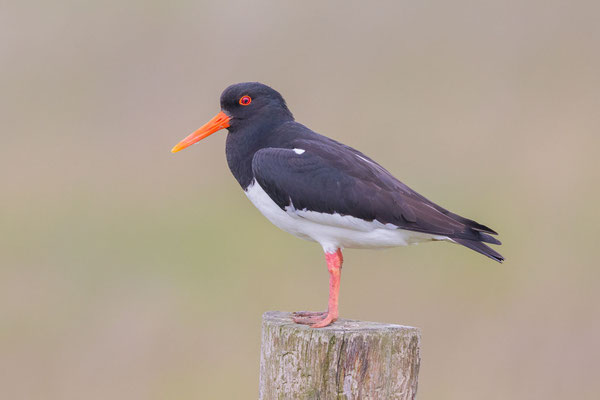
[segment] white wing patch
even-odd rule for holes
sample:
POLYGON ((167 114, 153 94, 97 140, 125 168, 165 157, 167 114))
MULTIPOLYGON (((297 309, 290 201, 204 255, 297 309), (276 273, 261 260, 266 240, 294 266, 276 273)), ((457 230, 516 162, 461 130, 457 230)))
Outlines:
POLYGON ((294 148, 293 150, 296 154, 300 155, 304 153, 305 151, 304 149, 294 148))
POLYGON ((370 164, 372 164, 374 163, 369 160, 357 154, 355 154, 356 156, 357 157, 362 160, 370 164))

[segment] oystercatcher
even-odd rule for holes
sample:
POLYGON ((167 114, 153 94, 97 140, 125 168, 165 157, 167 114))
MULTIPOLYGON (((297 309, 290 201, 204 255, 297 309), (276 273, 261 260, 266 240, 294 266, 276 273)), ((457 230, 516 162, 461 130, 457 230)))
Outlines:
POLYGON ((177 144, 171 152, 177 152, 222 129, 228 129, 226 144, 226 155, 229 168, 251 202, 276 226, 298 237, 319 243, 324 251, 330 277, 328 310, 324 312, 294 312, 294 321, 314 328, 325 327, 338 319, 338 299, 342 262, 342 248, 384 248, 430 241, 447 241, 465 246, 499 262, 505 258, 483 243, 502 244, 492 236, 498 234, 488 227, 453 213, 433 203, 398 180, 368 156, 348 146, 317 133, 295 121, 282 96, 269 86, 256 82, 233 84, 222 93, 220 100, 221 110, 213 119, 177 144))

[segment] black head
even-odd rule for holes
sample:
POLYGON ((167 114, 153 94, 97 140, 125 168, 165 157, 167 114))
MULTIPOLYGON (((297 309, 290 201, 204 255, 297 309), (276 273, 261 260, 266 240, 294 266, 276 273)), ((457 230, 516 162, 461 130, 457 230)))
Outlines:
POLYGON ((288 121, 293 120, 293 116, 287 107, 284 99, 278 92, 266 85, 256 82, 248 82, 231 85, 221 94, 221 111, 211 120, 181 141, 171 151, 177 152, 197 142, 222 129, 228 128, 230 133, 236 131, 253 132, 265 132, 269 126, 273 126, 288 121))
POLYGON ((221 96, 220 102, 222 110, 231 118, 230 125, 233 127, 245 120, 253 120, 265 118, 270 120, 277 119, 293 119, 293 117, 280 93, 268 86, 258 82, 245 82, 232 85, 225 89, 221 96))

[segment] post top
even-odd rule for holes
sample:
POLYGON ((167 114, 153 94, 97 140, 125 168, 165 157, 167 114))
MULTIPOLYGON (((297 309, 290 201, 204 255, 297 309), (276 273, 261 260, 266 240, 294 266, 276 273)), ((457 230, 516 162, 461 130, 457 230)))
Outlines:
POLYGON ((263 323, 266 324, 303 330, 312 330, 338 332, 344 332, 397 331, 413 332, 419 334, 420 330, 417 328, 409 326, 376 322, 352 320, 348 319, 339 319, 331 325, 323 328, 313 329, 308 326, 294 323, 292 319, 292 313, 279 311, 268 311, 263 314, 263 323))

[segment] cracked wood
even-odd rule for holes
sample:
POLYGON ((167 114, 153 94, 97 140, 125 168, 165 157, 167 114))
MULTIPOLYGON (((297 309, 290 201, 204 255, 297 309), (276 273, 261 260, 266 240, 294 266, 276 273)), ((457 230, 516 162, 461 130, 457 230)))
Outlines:
POLYGON ((268 312, 263 315, 259 397, 263 400, 282 399, 414 399, 416 395, 418 373, 420 362, 420 333, 417 328, 388 324, 348 320, 340 320, 327 328, 315 329, 293 323, 289 312, 268 312))

